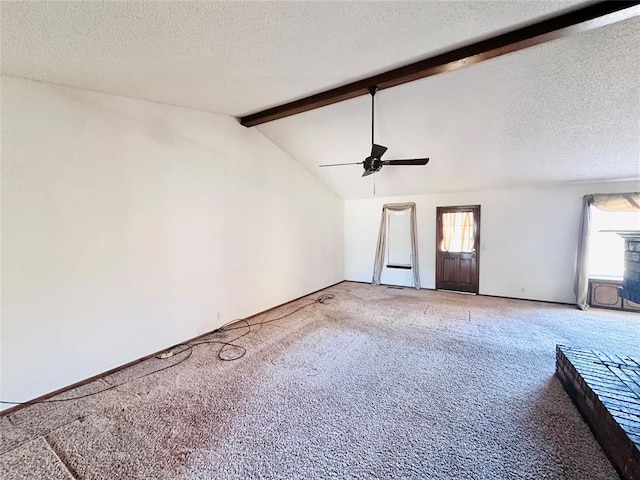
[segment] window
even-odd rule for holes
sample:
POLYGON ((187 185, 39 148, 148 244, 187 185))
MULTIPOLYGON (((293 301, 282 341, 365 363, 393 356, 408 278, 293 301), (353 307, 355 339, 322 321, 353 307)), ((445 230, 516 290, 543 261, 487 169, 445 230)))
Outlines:
POLYGON ((411 268, 412 263, 411 250, 411 218, 409 210, 399 211, 390 211, 386 214, 388 215, 387 240, 387 267, 394 267, 411 268))
POLYGON ((460 252, 469 253, 473 252, 475 248, 474 231, 474 221, 473 212, 469 211, 459 212, 443 213, 441 218, 442 224, 442 240, 440 246, 440 251, 445 252, 460 252))
POLYGON ((633 211, 615 212, 602 210, 591 206, 591 227, 588 266, 588 273, 590 278, 601 278, 622 279, 624 274, 624 241, 615 231, 640 230, 640 213, 633 211))

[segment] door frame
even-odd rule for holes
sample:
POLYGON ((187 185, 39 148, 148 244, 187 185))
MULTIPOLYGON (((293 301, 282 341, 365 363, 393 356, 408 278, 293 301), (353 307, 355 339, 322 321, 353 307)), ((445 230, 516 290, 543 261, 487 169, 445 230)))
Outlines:
POLYGON ((474 238, 476 266, 475 271, 475 277, 473 280, 474 291, 470 293, 479 294, 479 278, 480 256, 480 223, 481 205, 465 205, 463 206, 440 206, 436 207, 436 259, 435 286, 438 290, 438 285, 442 283, 443 279, 443 273, 440 260, 441 253, 439 247, 443 238, 442 224, 441 219, 443 213, 453 213, 469 211, 473 211, 474 217, 474 238))

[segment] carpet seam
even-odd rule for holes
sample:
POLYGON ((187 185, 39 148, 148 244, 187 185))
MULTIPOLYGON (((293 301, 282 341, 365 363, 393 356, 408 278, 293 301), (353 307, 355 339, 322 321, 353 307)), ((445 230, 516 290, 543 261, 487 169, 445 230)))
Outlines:
MULTIPOLYGON (((80 416, 60 425, 57 426, 51 429, 46 433, 42 435, 38 435, 30 437, 20 443, 14 447, 4 451, 0 451, 0 457, 1 457, 31 442, 36 440, 42 437, 48 444, 47 438, 50 434, 77 421, 81 421, 85 416, 80 416)), ((21 428, 20 425, 25 422, 20 422, 22 423, 16 425, 15 424, 16 428, 21 428)))
POLYGON ((55 442, 49 438, 49 434, 42 437, 51 450, 56 456, 65 468, 70 475, 74 480, 82 480, 82 477, 78 473, 76 469, 72 466, 62 451, 61 451, 55 446, 55 442))

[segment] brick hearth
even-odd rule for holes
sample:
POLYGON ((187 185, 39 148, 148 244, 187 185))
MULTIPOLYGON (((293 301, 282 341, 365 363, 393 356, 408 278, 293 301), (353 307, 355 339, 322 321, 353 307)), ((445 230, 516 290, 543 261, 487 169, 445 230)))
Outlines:
POLYGON ((627 480, 640 480, 640 359, 562 346, 557 346, 556 359, 556 374, 580 412, 589 425, 600 445, 620 475, 627 480))

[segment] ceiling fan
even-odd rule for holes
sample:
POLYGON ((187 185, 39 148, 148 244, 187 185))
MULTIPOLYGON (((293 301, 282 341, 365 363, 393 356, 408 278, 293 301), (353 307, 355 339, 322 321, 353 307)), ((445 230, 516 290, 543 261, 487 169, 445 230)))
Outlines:
POLYGON ((371 95, 372 103, 371 128, 372 146, 370 155, 362 162, 318 165, 321 167, 325 167, 351 165, 363 165, 364 169, 363 177, 379 171, 385 165, 425 165, 429 162, 429 158, 407 159, 385 160, 381 160, 382 155, 387 151, 387 147, 380 145, 374 143, 374 97, 377 90, 376 85, 368 88, 371 95))

